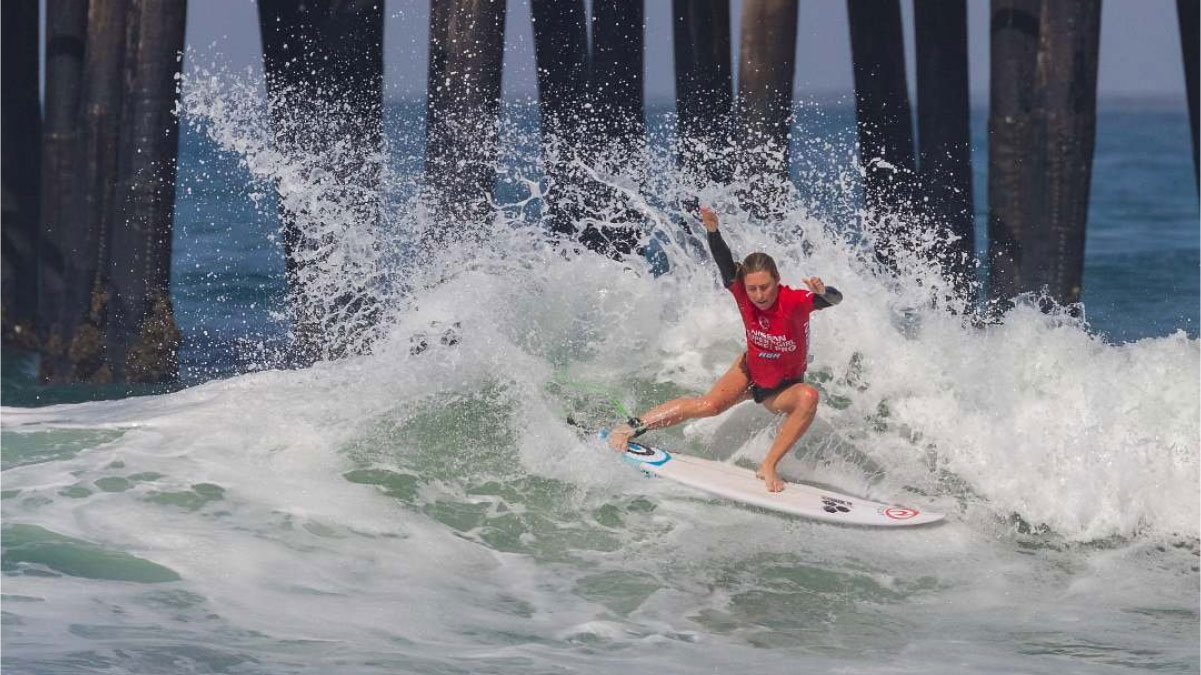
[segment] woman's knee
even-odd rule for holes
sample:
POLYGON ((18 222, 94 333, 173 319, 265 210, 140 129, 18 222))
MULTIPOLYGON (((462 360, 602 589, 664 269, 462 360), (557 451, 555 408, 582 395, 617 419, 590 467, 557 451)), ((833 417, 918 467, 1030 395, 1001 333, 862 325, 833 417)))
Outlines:
POLYGON ((816 409, 819 403, 820 395, 817 389, 807 384, 802 384, 798 389, 798 398, 794 409, 800 411, 811 411, 816 409))

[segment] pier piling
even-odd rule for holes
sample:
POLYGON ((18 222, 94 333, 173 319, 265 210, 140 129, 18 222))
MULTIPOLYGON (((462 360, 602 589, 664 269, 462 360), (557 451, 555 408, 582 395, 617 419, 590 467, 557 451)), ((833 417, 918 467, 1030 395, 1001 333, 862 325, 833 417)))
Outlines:
POLYGON ((88 10, 84 64, 81 84, 77 142, 73 155, 75 167, 68 218, 71 222, 65 235, 63 254, 71 260, 66 269, 66 291, 63 306, 64 342, 45 345, 40 367, 43 379, 62 382, 85 382, 100 384, 112 382, 114 375, 107 351, 104 333, 109 305, 105 280, 114 209, 125 62, 127 0, 90 0, 88 10))
POLYGON ((427 239, 444 242, 447 229, 460 230, 469 229, 489 218, 496 173, 506 6, 505 0, 435 2, 432 7, 427 99, 426 175, 437 217, 436 230, 427 239))
POLYGON ((79 135, 80 107, 88 18, 88 3, 75 0, 46 0, 44 122, 42 140, 42 170, 41 223, 38 255, 40 288, 37 313, 38 340, 43 359, 58 362, 50 369, 43 363, 43 375, 52 371, 66 378, 65 356, 71 328, 77 318, 71 315, 73 291, 69 286, 70 280, 82 279, 78 266, 85 263, 73 251, 86 235, 81 226, 81 214, 76 212, 75 155, 79 135))
POLYGON ((798 0, 745 0, 742 10, 735 135, 739 156, 739 170, 748 176, 771 176, 782 181, 787 181, 790 167, 789 134, 792 120, 793 82, 796 64, 796 51, 798 8, 798 0))
POLYGON ((905 57, 899 0, 848 0, 848 17, 850 29, 859 154, 865 177, 865 200, 870 216, 878 222, 877 251, 882 260, 889 260, 895 220, 895 216, 912 213, 915 167, 912 119, 905 68, 905 57))
POLYGON ((171 251, 178 141, 178 119, 174 109, 184 44, 186 9, 185 0, 129 0, 127 21, 126 72, 120 128, 117 187, 111 231, 106 273, 100 275, 106 284, 102 292, 109 302, 105 326, 108 357, 118 381, 152 383, 171 381, 177 377, 180 333, 175 321, 170 292, 171 251))
POLYGON ((678 150, 678 163, 694 175, 712 181, 726 183, 732 179, 732 166, 724 151, 730 142, 729 125, 733 102, 733 83, 731 61, 730 10, 729 0, 673 0, 672 10, 678 150))
POLYGON ((545 173, 549 189, 544 214, 552 233, 570 239, 576 237, 576 224, 582 217, 582 206, 564 192, 577 192, 583 180, 571 162, 582 155, 586 136, 586 128, 583 112, 587 102, 588 50, 585 7, 582 0, 530 0, 533 28, 541 133, 545 173))
MULTIPOLYGON (((1199 33, 1201 33, 1201 3, 1196 0, 1177 0, 1177 12, 1185 78, 1185 87, 1190 120, 1195 178, 1201 177, 1201 165, 1199 165, 1198 142, 1198 110, 1199 100, 1198 71, 1201 60, 1201 45, 1199 45, 1199 33)), ((1197 186, 1201 190, 1201 181, 1197 186)))
POLYGON ((602 159, 617 164, 637 161, 635 151, 646 141, 642 96, 643 30, 643 0, 596 0, 589 20, 582 0, 531 0, 543 151, 549 191, 543 212, 552 233, 561 238, 578 242, 590 250, 616 258, 636 251, 641 219, 612 188, 589 177, 584 165, 592 167, 602 159), (593 43, 588 40, 586 21, 594 26, 593 43), (632 100, 613 100, 623 96, 632 100))
POLYGON ((1020 271, 1023 264, 1025 233, 1031 228, 1029 198, 1024 179, 1028 166, 1033 120, 1035 68, 1039 41, 1042 0, 992 0, 990 11, 990 39, 991 43, 988 175, 988 226, 989 296, 994 311, 1003 312, 1021 287, 1020 271))
POLYGON ((971 149, 967 17, 966 0, 914 0, 917 87, 918 165, 922 214, 930 226, 944 228, 956 238, 944 253, 943 269, 955 282, 960 293, 969 293, 975 282, 975 235, 971 149))
POLYGON ((0 97, 2 128, 0 141, 3 182, 2 247, 2 275, 0 301, 1 329, 6 342, 31 347, 36 345, 35 326, 37 303, 37 270, 41 113, 39 105, 38 60, 38 4, 36 0, 10 0, 2 4, 2 90, 0 97))
MULTIPOLYGON (((383 0, 257 0, 270 116, 277 149, 307 171, 321 170, 339 182, 324 195, 343 212, 338 219, 368 228, 379 221, 379 158, 382 140, 383 100, 383 0)), ((365 348, 363 340, 378 311, 369 288, 329 288, 329 277, 340 272, 323 267, 327 258, 320 252, 325 239, 338 239, 338 234, 313 232, 340 226, 328 223, 302 223, 298 213, 281 200, 280 219, 293 322, 292 359, 301 365, 325 358, 336 358, 365 348), (340 324, 348 314, 357 317, 358 327, 352 330, 340 324)), ((352 283, 367 283, 360 274, 350 274, 352 283)), ((305 218, 323 218, 306 212, 305 218)))
POLYGON ((596 127, 600 135, 599 144, 604 148, 613 150, 620 156, 629 157, 644 146, 646 130, 644 98, 644 11, 643 0, 592 0, 591 31, 591 58, 590 77, 596 127))
POLYGON ((1036 67, 1030 161, 1025 177, 1031 198, 1028 203, 1030 228, 1023 233, 1022 290, 1035 291, 1047 288, 1051 298, 1061 305, 1079 302, 1081 294, 1085 240, 1096 128, 1096 100, 1101 10, 1101 0, 1079 0, 1075 2, 1045 2, 1042 9, 1036 67))

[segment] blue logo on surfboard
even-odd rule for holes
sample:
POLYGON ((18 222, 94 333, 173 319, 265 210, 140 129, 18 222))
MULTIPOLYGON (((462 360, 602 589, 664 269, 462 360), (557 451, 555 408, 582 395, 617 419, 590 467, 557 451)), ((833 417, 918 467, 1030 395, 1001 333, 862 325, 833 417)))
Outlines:
POLYGON ((622 457, 626 461, 638 465, 644 465, 661 466, 671 460, 671 455, 667 452, 663 450, 646 446, 635 442, 629 442, 626 451, 622 457))

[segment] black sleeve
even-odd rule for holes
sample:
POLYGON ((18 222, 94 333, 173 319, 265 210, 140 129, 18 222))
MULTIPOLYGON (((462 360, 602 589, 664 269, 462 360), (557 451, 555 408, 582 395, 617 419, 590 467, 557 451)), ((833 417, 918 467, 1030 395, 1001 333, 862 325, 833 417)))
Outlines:
POLYGON ((824 295, 814 295, 814 305, 815 309, 823 309, 837 304, 841 302, 843 298, 842 294, 835 288, 831 286, 827 286, 824 295))
POLYGON ((711 253, 718 267, 722 277, 723 286, 729 288, 735 281, 737 274, 737 268, 730 250, 718 231, 707 233, 708 242, 711 253))

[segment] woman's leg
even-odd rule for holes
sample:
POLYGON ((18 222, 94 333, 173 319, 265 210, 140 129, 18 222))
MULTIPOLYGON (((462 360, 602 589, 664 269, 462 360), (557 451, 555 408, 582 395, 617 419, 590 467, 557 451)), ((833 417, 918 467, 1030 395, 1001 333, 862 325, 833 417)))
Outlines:
MULTIPOLYGON (((745 354, 739 356, 727 371, 713 386, 708 393, 699 397, 685 397, 672 400, 659 405, 644 414, 641 418, 647 429, 658 429, 672 426, 691 419, 718 415, 737 403, 747 399, 749 395, 750 378, 745 365, 745 354)), ((612 431, 609 438, 610 444, 615 450, 624 451, 635 430, 628 425, 624 425, 612 431)))
POLYGON ((786 415, 768 453, 755 474, 765 482, 768 490, 772 492, 782 491, 784 484, 776 472, 776 466, 793 445, 808 429, 814 418, 819 399, 818 391, 810 385, 798 383, 767 399, 763 403, 766 408, 774 413, 786 415))

